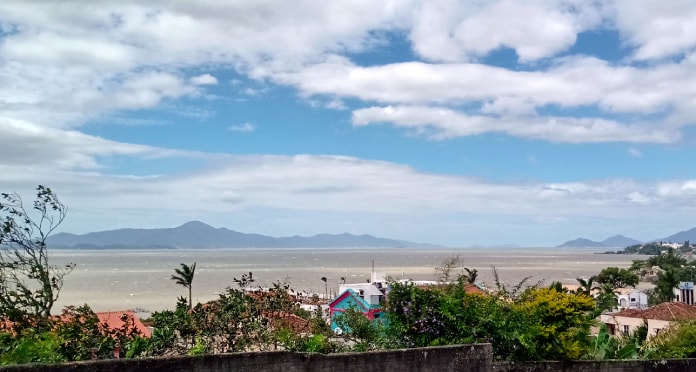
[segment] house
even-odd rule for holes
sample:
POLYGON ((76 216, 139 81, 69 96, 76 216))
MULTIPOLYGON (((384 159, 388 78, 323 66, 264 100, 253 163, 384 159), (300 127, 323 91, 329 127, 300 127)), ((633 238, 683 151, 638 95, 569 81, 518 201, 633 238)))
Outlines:
POLYGON ((124 311, 96 312, 96 314, 99 320, 100 324, 104 324, 109 330, 125 329, 136 329, 140 335, 147 338, 151 337, 151 332, 149 328, 144 325, 132 310, 126 310, 124 311))
POLYGON ((688 305, 694 305, 695 301, 694 300, 694 282, 680 282, 678 286, 672 290, 674 296, 673 301, 678 302, 684 303, 688 305))
POLYGON ((614 290, 617 297, 617 306, 619 310, 628 309, 643 309, 648 307, 648 297, 646 293, 640 290, 632 288, 621 288, 614 290))
POLYGON ((666 302, 655 306, 644 309, 627 309, 615 312, 607 313, 600 316, 601 323, 605 324, 607 328, 607 332, 612 335, 619 333, 630 334, 643 325, 647 323, 648 331, 647 338, 649 339, 668 327, 675 322, 686 320, 696 319, 696 306, 689 305, 679 302, 666 302))
POLYGON ((342 285, 340 289, 342 292, 333 300, 329 304, 331 327, 334 332, 339 333, 346 331, 340 328, 336 322, 336 317, 341 314, 345 313, 345 311, 352 308, 357 310, 364 314, 370 320, 380 319, 382 316, 381 308, 386 295, 386 287, 378 282, 376 283, 365 283, 346 285, 342 285))

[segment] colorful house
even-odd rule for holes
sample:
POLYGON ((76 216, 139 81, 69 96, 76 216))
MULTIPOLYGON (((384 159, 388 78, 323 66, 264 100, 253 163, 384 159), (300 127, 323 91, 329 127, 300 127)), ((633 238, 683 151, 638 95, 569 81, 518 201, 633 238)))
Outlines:
POLYGON ((352 308, 357 310, 364 314, 369 320, 382 319, 381 307, 385 297, 384 291, 373 284, 365 283, 367 284, 357 284, 351 285, 351 288, 347 288, 329 304, 331 326, 332 330, 338 334, 348 330, 341 329, 335 322, 336 316, 342 314, 347 310, 352 308))

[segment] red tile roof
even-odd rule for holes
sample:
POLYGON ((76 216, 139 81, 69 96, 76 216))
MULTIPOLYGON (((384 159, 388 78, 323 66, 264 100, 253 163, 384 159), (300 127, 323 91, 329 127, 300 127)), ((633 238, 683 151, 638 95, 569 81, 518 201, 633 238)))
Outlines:
POLYGON ((133 319, 134 326, 140 333, 142 337, 151 337, 151 333, 149 329, 145 326, 135 314, 132 310, 122 311, 100 312, 96 313, 97 317, 98 317, 100 322, 107 325, 109 329, 117 329, 123 327, 124 323, 129 317, 133 319))
POLYGON ((626 309, 613 314, 611 315, 618 316, 646 319, 664 320, 666 321, 685 320, 696 319, 696 306, 689 305, 679 302, 665 302, 649 308, 647 309, 626 309))

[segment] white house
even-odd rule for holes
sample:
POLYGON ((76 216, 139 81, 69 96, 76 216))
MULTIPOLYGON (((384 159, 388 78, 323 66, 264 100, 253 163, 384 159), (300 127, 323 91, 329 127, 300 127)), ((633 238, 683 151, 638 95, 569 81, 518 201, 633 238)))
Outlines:
POLYGON ((694 297, 694 282, 680 282, 678 286, 673 289, 674 299, 675 302, 679 302, 684 303, 690 305, 694 305, 695 302, 694 297))
POLYGON ((628 309, 643 309, 648 307, 648 297, 646 293, 640 290, 632 288, 620 288, 615 291, 617 298, 617 306, 619 310, 628 309))

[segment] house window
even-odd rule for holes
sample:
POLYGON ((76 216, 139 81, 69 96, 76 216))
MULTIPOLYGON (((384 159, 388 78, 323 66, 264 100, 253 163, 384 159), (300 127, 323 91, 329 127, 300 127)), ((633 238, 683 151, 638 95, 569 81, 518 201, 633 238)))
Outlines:
POLYGON ((623 333, 628 334, 629 332, 629 326, 627 325, 623 325, 623 333))
POLYGON ((660 328, 654 328, 654 331, 655 335, 658 335, 661 330, 660 328))

